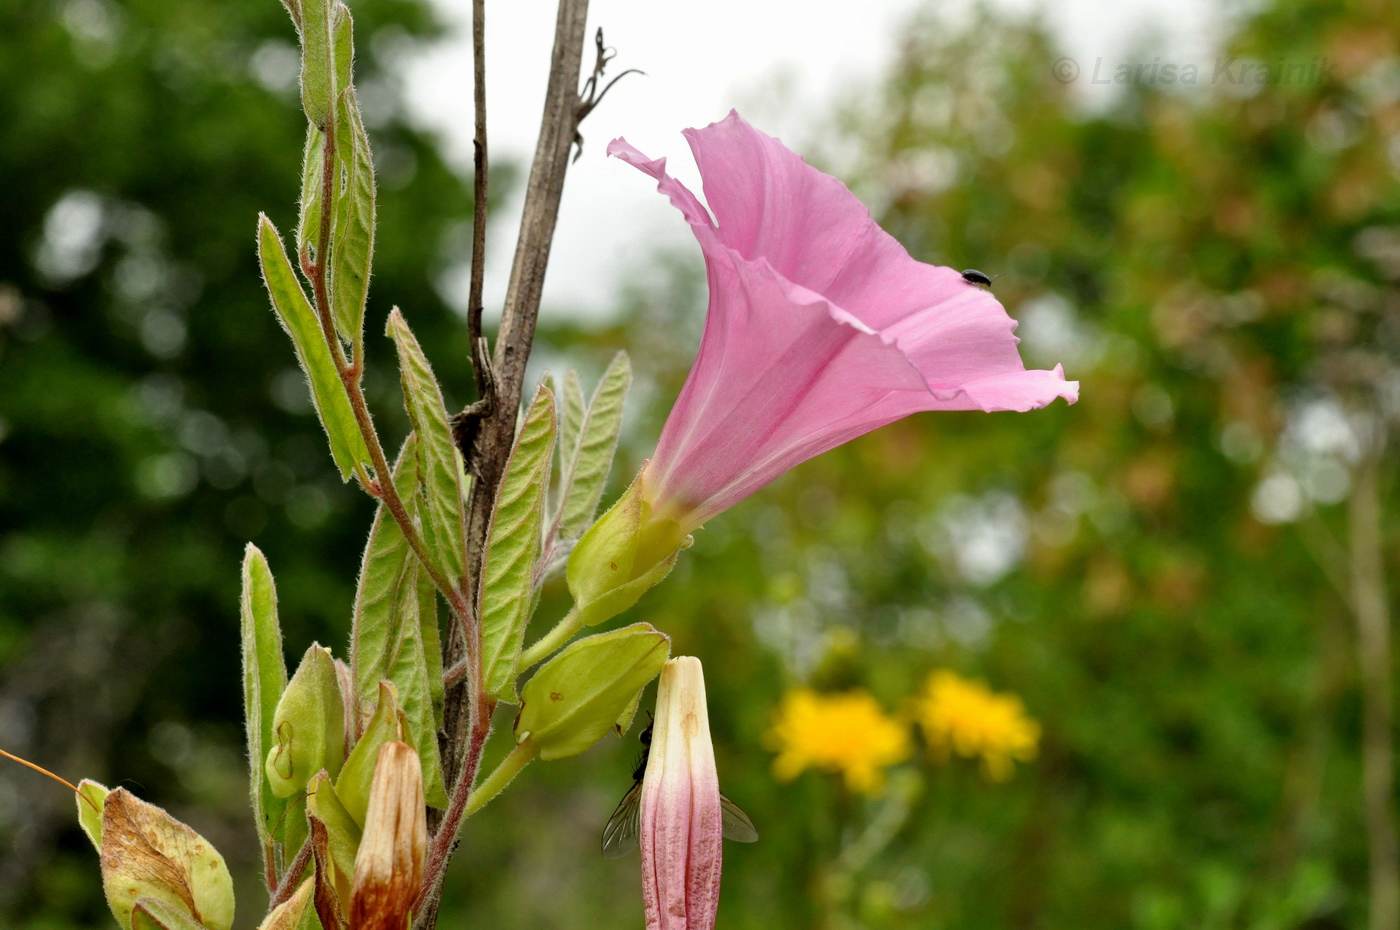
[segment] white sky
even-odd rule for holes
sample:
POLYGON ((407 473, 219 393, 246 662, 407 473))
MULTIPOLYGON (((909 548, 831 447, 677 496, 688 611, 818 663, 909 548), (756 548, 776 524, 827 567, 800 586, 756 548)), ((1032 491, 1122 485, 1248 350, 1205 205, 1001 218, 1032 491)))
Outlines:
MULTIPOLYGON (((658 244, 686 243, 690 236, 679 216, 655 190, 654 182, 603 153, 609 140, 622 134, 649 156, 669 156, 672 171, 689 184, 699 181, 680 131, 722 118, 732 106, 743 110, 782 81, 794 97, 776 126, 771 111, 758 126, 795 142, 821 126, 837 93, 878 80, 895 55, 901 24, 921 6, 920 0, 719 0, 682 4, 637 0, 593 0, 586 67, 591 65, 593 29, 604 26, 607 43, 620 51, 611 73, 635 66, 647 73, 625 78, 583 125, 586 150, 568 174, 544 297, 543 314, 603 319, 632 262, 645 261, 658 244)), ((999 7, 1024 10, 1042 6, 1065 54, 1076 58, 1085 72, 1077 84, 1085 91, 1094 60, 1141 60, 1141 38, 1149 31, 1161 37, 1150 48, 1171 60, 1209 64, 1221 15, 1212 0, 1026 0, 995 0, 999 7)), ((487 0, 488 127, 492 159, 528 166, 538 129, 556 8, 553 0, 487 0)), ((436 0, 453 31, 449 39, 407 63, 405 72, 410 106, 417 122, 442 134, 452 159, 470 164, 471 114, 470 0, 436 0)), ((494 216, 488 251, 487 315, 504 295, 519 208, 518 201, 494 216)))

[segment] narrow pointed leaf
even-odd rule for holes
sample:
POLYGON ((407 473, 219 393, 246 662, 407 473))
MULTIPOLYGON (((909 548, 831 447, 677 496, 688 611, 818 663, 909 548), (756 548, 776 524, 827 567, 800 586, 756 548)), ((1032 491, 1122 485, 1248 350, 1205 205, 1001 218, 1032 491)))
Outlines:
POLYGON ((420 633, 431 703, 433 709, 434 731, 441 727, 444 699, 444 691, 441 641, 437 613, 437 592, 425 573, 419 571, 419 617, 420 633))
POLYGON ((407 721, 405 740, 415 748, 422 768, 422 781, 425 801, 430 807, 445 808, 448 803, 439 759, 438 730, 419 623, 411 622, 407 609, 404 632, 390 677, 400 691, 401 714, 407 721))
POLYGON ((273 793, 264 772, 266 753, 276 740, 273 730, 273 718, 287 681, 274 580, 264 555, 250 543, 246 548, 242 571, 241 619, 245 724, 250 772, 250 795, 258 836, 264 847, 269 848, 276 839, 271 833, 286 807, 286 801, 273 793))
POLYGON ((319 921, 315 916, 314 909, 311 905, 314 891, 314 880, 308 877, 291 897, 272 911, 259 926, 258 930, 304 930, 319 929, 319 921))
POLYGON ((563 539, 577 539, 593 521, 614 458, 622 423, 622 417, 631 380, 631 367, 627 353, 619 352, 609 366, 594 393, 583 421, 577 443, 565 464, 565 472, 562 484, 558 536, 563 539))
POLYGON ((331 24, 331 0, 301 0, 302 24, 301 36, 302 42, 301 94, 303 109, 311 123, 323 128, 329 119, 334 95, 331 24))
MULTIPOLYGON (((337 100, 335 119, 335 174, 332 187, 332 241, 329 267, 329 287, 336 326, 341 336, 357 346, 361 342, 364 311, 369 287, 375 220, 375 180, 369 141, 363 126, 354 91, 348 84, 337 100)), ((337 14, 343 12, 345 40, 348 44, 349 13, 342 4, 337 4, 337 14)))
MULTIPOLYGON (((578 439, 587 410, 587 406, 578 374, 574 369, 568 369, 558 381, 556 387, 557 403, 559 410, 559 440, 558 445, 562 477, 569 467, 578 444, 578 439)), ((555 503, 562 506, 562 499, 555 503)))
MULTIPOLYGON (((388 679, 399 625, 394 612, 401 599, 400 589, 414 572, 415 558, 398 522, 382 503, 376 513, 362 562, 352 621, 352 666, 357 694, 364 707, 374 707, 378 699, 379 682, 388 679)), ((400 497, 412 512, 419 498, 419 453, 417 435, 409 434, 393 467, 393 480, 400 497)))
POLYGON ((500 484, 488 532, 478 609, 481 624, 482 680, 487 693, 508 701, 515 701, 516 666, 533 600, 533 576, 540 545, 546 482, 555 440, 556 420, 552 391, 541 385, 520 430, 500 484))
POLYGON ((316 261, 320 261, 315 251, 319 248, 322 217, 325 141, 325 133, 316 124, 308 124, 307 138, 304 148, 299 218, 296 242, 298 255, 306 254, 316 261))
POLYGON ((344 480, 349 478, 358 463, 370 464, 368 449, 360 432, 344 385, 337 370, 316 314, 296 278, 278 233, 266 216, 259 216, 259 249, 264 279, 280 321, 292 339, 300 363, 310 382, 313 402, 329 440, 333 457, 344 480))
POLYGON ((462 583, 465 563, 464 481, 460 455, 454 441, 440 390, 427 360, 398 308, 394 308, 388 318, 387 333, 397 345, 405 405, 418 441, 420 468, 420 517, 430 558, 443 584, 456 587, 462 583))

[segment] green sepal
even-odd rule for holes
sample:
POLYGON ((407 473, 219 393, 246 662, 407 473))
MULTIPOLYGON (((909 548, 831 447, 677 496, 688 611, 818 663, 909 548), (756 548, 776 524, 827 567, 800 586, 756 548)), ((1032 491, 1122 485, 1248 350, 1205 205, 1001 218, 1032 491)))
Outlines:
POLYGON ((566 575, 569 589, 583 623, 593 625, 604 622, 635 604, 643 594, 669 574, 679 551, 691 542, 675 522, 652 518, 642 495, 642 481, 640 475, 616 503, 589 528, 570 554, 566 575))
POLYGON ((194 919, 184 912, 156 899, 144 897, 137 900, 132 910, 131 919, 131 930, 207 930, 204 925, 194 919))
POLYGON ((102 819, 105 801, 110 789, 94 781, 85 779, 79 782, 76 798, 79 825, 92 843, 95 849, 100 853, 102 842, 102 819))
POLYGON ((258 838, 267 850, 277 838, 271 834, 287 804, 273 792, 264 771, 267 750, 275 741, 273 722, 277 706, 288 683, 277 606, 275 583, 264 555, 250 543, 246 548, 242 571, 241 620, 245 725, 250 773, 250 796, 258 838))
POLYGON ((145 897, 184 913, 210 930, 230 930, 234 917, 234 895, 231 875, 221 855, 204 838, 160 808, 140 800, 121 787, 107 793, 103 811, 101 861, 104 892, 115 919, 123 928, 132 929, 132 913, 136 903, 145 897))
POLYGON ((556 417, 552 391, 541 385, 526 415, 505 468, 490 521, 478 606, 481 628, 482 679, 486 694, 510 702, 516 701, 516 667, 534 600, 534 574, 540 546, 546 487, 556 433, 556 417))
POLYGON ((418 512, 429 557, 444 584, 454 586, 462 584, 465 562, 465 483, 460 454, 455 443, 440 390, 429 363, 399 310, 396 306, 389 315, 386 330, 397 346, 405 406, 418 441, 420 485, 420 504, 418 512))
POLYGON ((635 706, 639 692, 659 673, 669 655, 670 639, 645 622, 577 640, 543 665, 522 689, 522 708, 514 726, 518 743, 530 737, 544 760, 558 759, 582 753, 618 724, 629 708, 635 706))
POLYGON ((402 739, 399 714, 398 691, 394 684, 388 681, 381 681, 378 686, 375 710, 335 782, 336 794, 354 821, 360 828, 364 826, 374 771, 380 749, 384 743, 402 739))
POLYGON ((264 769, 272 790, 278 797, 289 798, 304 791, 311 778, 324 768, 333 778, 341 771, 345 750, 345 711, 335 663, 328 650, 314 643, 307 651, 278 703, 273 719, 274 745, 269 749, 264 769))
POLYGON ((331 859, 346 883, 353 878, 355 857, 362 837, 362 827, 347 810, 325 771, 313 778, 308 787, 308 812, 323 823, 327 830, 331 859))
POLYGON ((278 233, 266 215, 259 215, 259 252, 263 276, 279 320, 293 341, 299 363, 309 379, 313 403, 328 437, 333 457, 344 480, 348 480, 358 464, 370 464, 370 455, 360 430, 344 384, 340 377, 316 313, 297 280, 278 233))
POLYGON ((594 518, 615 454, 621 430, 624 409, 631 382, 630 360, 626 352, 618 352, 601 379, 580 422, 577 435, 563 450, 565 454, 558 515, 558 536, 562 539, 576 539, 584 533, 594 518))

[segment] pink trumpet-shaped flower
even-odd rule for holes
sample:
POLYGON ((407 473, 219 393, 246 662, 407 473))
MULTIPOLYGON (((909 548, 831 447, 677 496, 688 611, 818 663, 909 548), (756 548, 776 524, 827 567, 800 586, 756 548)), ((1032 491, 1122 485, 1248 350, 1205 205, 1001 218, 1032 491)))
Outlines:
POLYGON ((710 293, 709 311, 697 359, 664 428, 656 453, 642 475, 642 495, 654 514, 687 533, 805 460, 914 412, 930 410, 1028 411, 1060 398, 1077 401, 1079 382, 1067 382, 1059 365, 1052 371, 1025 369, 1016 349, 1015 323, 989 291, 965 281, 957 270, 918 262, 872 220, 866 207, 838 180, 808 165, 797 155, 732 112, 724 121, 686 131, 716 223, 692 192, 665 173, 665 159, 651 160, 620 138, 607 151, 650 175, 689 222, 704 252, 710 293))
POLYGON ((646 930, 712 930, 719 901, 722 854, 722 812, 719 786, 709 727, 702 666, 697 658, 685 656, 668 660, 661 673, 657 693, 654 728, 642 790, 640 836, 646 930))

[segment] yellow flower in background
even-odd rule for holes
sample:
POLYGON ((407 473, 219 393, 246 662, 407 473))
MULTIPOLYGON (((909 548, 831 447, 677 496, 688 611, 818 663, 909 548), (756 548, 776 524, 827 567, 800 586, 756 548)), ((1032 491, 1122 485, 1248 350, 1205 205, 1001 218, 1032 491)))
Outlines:
POLYGON ((909 735, 905 726, 889 715, 869 693, 861 690, 840 694, 822 695, 808 689, 798 689, 787 694, 782 701, 775 723, 768 735, 769 745, 779 753, 774 763, 774 774, 781 781, 792 780, 810 766, 844 774, 847 786, 853 791, 869 794, 877 792, 883 787, 884 769, 908 758, 911 752, 909 735))
POLYGON ((1039 724, 1027 715, 1022 701, 1016 695, 994 693, 981 681, 967 679, 947 670, 936 670, 929 676, 923 693, 915 700, 914 711, 932 751, 944 757, 950 752, 966 758, 980 758, 987 776, 995 781, 1004 781, 1011 777, 1015 761, 1028 761, 1035 757, 1041 731, 1039 724))

